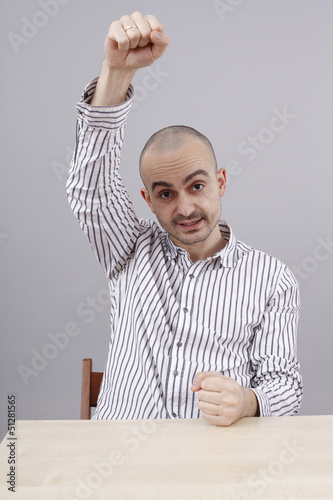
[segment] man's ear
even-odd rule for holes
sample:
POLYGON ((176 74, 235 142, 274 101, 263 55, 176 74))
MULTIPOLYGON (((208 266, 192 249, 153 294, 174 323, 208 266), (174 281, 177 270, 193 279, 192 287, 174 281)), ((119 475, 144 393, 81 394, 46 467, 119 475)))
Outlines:
POLYGON ((221 168, 217 173, 217 180, 219 188, 219 193, 221 198, 224 195, 226 187, 226 170, 223 168, 221 168))
POLYGON ((155 212, 152 205, 149 193, 147 189, 142 187, 140 191, 142 196, 149 206, 152 212, 155 213, 155 212))

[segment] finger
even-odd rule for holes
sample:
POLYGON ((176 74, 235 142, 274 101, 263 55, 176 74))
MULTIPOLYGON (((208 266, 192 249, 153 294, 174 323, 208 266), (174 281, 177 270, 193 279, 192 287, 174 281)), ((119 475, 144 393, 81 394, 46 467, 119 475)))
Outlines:
POLYGON ((203 413, 201 415, 203 419, 216 426, 225 427, 227 427, 234 423, 237 419, 234 418, 226 415, 221 416, 221 415, 218 416, 214 415, 210 415, 203 413))
MULTIPOLYGON (((240 406, 241 402, 240 394, 237 390, 233 389, 224 393, 222 392, 206 392, 201 389, 198 393, 199 401, 198 408, 206 412, 206 409, 217 410, 218 414, 223 415, 228 412, 239 413, 240 406)), ((214 412, 208 411, 208 413, 215 414, 214 412)))
POLYGON ((169 39, 168 35, 165 34, 158 31, 152 31, 151 36, 151 40, 153 44, 151 50, 153 59, 155 60, 162 56, 166 49, 169 43, 169 39))
POLYGON ((125 32, 121 21, 116 21, 111 24, 107 37, 118 44, 118 48, 119 50, 128 51, 129 49, 129 39, 125 32))
POLYGON ((205 374, 209 372, 197 372, 195 375, 192 386, 191 385, 191 390, 194 392, 198 391, 201 387, 201 382, 204 378, 205 374))
POLYGON ((200 401, 198 405, 198 409, 207 415, 217 416, 221 415, 221 408, 217 405, 205 402, 200 401))
POLYGON ((164 25, 153 15, 146 15, 145 17, 149 25, 150 25, 151 31, 155 31, 154 30, 158 31, 162 33, 164 32, 164 25))
POLYGON ((221 392, 210 391, 206 391, 202 389, 200 389, 197 393, 197 394, 199 401, 210 403, 215 405, 220 404, 222 399, 221 394, 221 392))
POLYGON ((194 392, 198 390, 202 387, 202 383, 205 378, 212 376, 217 376, 222 375, 218 372, 208 371, 204 372, 197 372, 194 378, 192 387, 191 388, 194 392))
POLYGON ((204 378, 201 383, 201 388, 207 391, 223 392, 224 391, 230 388, 230 383, 232 386, 235 382, 234 380, 221 374, 221 373, 214 372, 210 372, 210 374, 204 378))
POLYGON ((128 37, 129 43, 129 49, 133 49, 137 47, 140 40, 140 31, 135 22, 130 16, 126 15, 124 15, 120 20, 122 24, 122 26, 126 36, 128 37))
POLYGON ((150 43, 150 35, 152 30, 150 25, 145 16, 144 16, 139 12, 134 12, 131 16, 132 19, 138 28, 138 29, 140 33, 140 39, 138 43, 139 48, 140 47, 144 47, 150 43))

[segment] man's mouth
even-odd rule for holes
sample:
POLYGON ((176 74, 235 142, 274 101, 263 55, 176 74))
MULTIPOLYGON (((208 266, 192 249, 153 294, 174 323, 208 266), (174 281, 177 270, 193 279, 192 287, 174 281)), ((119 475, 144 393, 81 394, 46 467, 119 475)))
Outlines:
POLYGON ((194 220, 190 221, 176 223, 180 226, 185 229, 196 229, 198 228, 200 224, 203 219, 202 218, 194 220))

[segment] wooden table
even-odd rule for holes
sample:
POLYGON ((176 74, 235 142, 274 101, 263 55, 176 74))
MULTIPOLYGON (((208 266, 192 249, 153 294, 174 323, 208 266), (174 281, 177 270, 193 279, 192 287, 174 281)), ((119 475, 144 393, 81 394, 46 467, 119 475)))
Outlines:
POLYGON ((0 446, 0 471, 1 477, 0 498, 44 500, 168 499, 281 500, 333 499, 333 416, 303 416, 299 417, 261 418, 246 418, 227 428, 216 427, 201 419, 187 420, 95 421, 17 421, 16 426, 16 441, 6 435, 0 446), (15 455, 15 471, 16 493, 8 492, 4 479, 9 472, 9 459, 11 450, 15 455))

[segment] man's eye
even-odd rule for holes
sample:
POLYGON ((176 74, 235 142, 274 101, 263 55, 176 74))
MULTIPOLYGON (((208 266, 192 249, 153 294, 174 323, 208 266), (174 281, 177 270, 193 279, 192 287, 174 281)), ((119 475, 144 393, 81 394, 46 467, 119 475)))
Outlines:
POLYGON ((199 183, 198 183, 194 185, 193 184, 193 188, 195 191, 199 191, 203 188, 203 184, 199 183))
POLYGON ((171 193, 169 192, 162 192, 160 195, 161 198, 166 199, 170 197, 171 195, 171 193))

